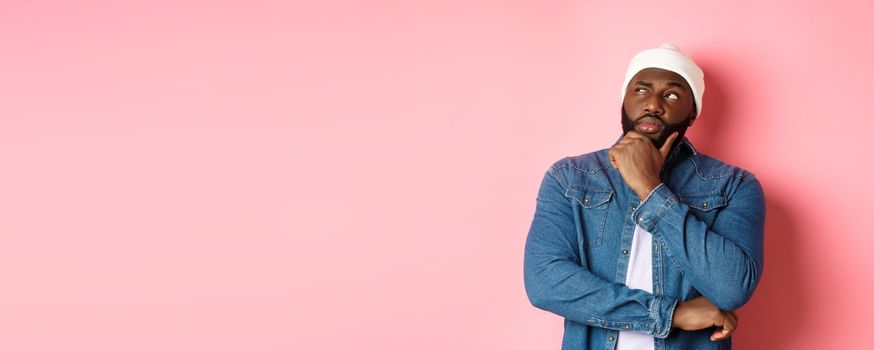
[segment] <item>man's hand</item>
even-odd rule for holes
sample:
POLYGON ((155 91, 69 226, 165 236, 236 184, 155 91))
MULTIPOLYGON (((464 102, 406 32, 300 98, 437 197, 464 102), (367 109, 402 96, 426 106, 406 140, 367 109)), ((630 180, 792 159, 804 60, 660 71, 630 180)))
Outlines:
POLYGON ((660 149, 656 149, 652 142, 649 138, 631 129, 621 140, 607 152, 614 168, 618 169, 624 181, 638 196, 642 200, 661 182, 659 174, 674 141, 678 135, 678 131, 670 135, 660 149))
POLYGON ((729 311, 723 311, 719 309, 703 296, 686 301, 680 301, 674 311, 671 326, 690 331, 698 330, 714 326, 718 327, 711 336, 711 341, 721 341, 730 337, 737 327, 738 319, 736 313, 729 311))

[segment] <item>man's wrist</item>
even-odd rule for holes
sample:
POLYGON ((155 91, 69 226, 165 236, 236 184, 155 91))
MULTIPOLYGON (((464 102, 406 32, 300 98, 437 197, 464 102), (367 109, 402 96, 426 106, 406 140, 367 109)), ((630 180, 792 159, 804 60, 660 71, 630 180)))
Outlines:
POLYGON ((635 192, 641 201, 645 200, 649 195, 649 194, 661 183, 658 182, 654 183, 649 183, 645 185, 640 187, 639 189, 635 190, 635 192))
POLYGON ((676 306, 673 311, 673 313, 671 319, 671 327, 679 327, 682 320, 682 316, 681 313, 683 312, 684 308, 683 301, 678 301, 677 305, 676 306))

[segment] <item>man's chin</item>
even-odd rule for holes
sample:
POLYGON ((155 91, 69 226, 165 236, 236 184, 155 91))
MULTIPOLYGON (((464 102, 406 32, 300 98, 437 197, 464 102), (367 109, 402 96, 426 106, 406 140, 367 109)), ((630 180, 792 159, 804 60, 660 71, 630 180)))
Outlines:
POLYGON ((664 129, 663 129, 657 133, 651 134, 653 133, 646 133, 641 131, 637 129, 632 130, 642 135, 649 139, 658 149, 660 146, 660 144, 664 143, 663 134, 664 129))

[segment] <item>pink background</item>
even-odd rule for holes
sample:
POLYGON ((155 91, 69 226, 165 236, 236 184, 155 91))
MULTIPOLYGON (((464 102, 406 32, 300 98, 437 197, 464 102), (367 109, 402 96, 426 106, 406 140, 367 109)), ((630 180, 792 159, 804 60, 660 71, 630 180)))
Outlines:
POLYGON ((522 252, 541 175, 554 160, 607 147, 619 136, 619 90, 627 62, 636 51, 670 41, 691 54, 707 73, 704 113, 689 135, 699 150, 753 171, 764 184, 768 201, 765 276, 756 295, 741 311, 735 343, 739 349, 846 349, 870 347, 870 317, 874 312, 872 205, 874 67, 872 7, 871 1, 735 1, 599 2, 493 1, 151 1, 122 5, 104 1, 2 1, 0 11, 0 349, 558 349, 561 339, 561 318, 530 306, 522 285, 522 252))

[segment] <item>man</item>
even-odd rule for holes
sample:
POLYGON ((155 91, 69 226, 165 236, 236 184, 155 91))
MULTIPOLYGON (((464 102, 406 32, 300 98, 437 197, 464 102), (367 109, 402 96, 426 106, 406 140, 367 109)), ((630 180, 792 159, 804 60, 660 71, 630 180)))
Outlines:
POLYGON ((565 317, 562 349, 729 349, 738 320, 734 311, 750 300, 763 272, 764 191, 752 173, 699 153, 683 134, 700 116, 704 86, 703 71, 675 46, 667 45, 640 52, 630 62, 622 88, 622 135, 613 147, 556 161, 545 174, 537 196, 536 210, 525 245, 524 278, 527 295, 534 306, 565 317))

